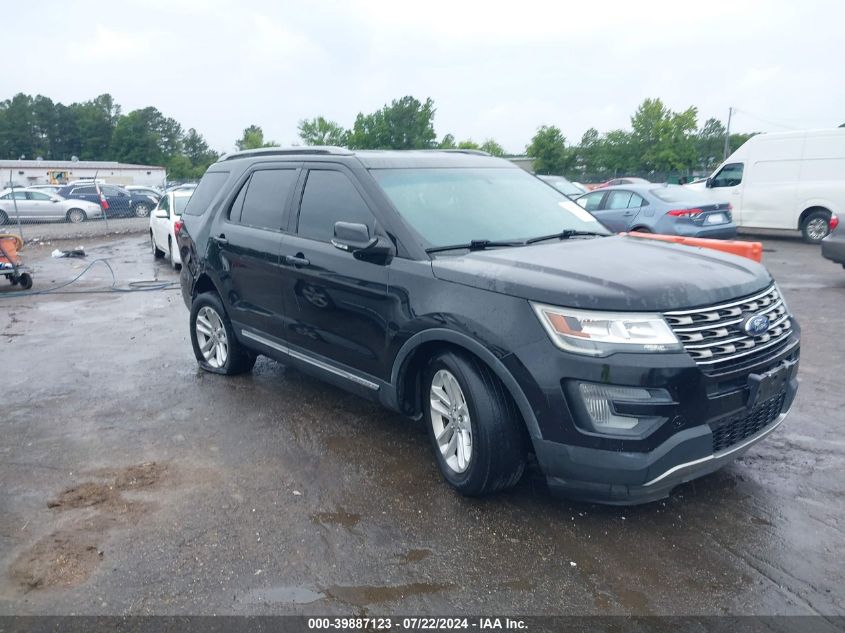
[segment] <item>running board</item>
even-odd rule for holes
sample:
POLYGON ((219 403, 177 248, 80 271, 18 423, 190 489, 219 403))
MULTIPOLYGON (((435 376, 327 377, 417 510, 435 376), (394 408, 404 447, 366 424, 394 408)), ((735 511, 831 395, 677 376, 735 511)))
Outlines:
POLYGON ((330 373, 375 391, 379 390, 379 385, 357 375, 301 353, 286 346, 249 331, 242 329, 241 332, 244 337, 276 350, 291 357, 316 367, 330 373))

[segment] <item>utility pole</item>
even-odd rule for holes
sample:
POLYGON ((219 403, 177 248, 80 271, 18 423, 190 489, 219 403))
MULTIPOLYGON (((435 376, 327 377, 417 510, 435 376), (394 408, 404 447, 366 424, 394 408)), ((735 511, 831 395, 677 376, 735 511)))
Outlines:
POLYGON ((729 115, 727 121, 726 133, 725 137, 724 148, 724 152, 723 160, 726 160, 728 158, 730 147, 730 129, 732 112, 733 108, 729 106, 729 115))

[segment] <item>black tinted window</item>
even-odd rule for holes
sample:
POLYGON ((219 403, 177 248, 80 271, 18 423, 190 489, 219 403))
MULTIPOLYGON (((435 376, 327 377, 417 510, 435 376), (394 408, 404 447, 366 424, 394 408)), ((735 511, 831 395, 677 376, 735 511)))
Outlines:
POLYGON ((246 192, 240 217, 240 223, 252 226, 277 230, 282 228, 284 208, 296 179, 297 171, 293 169, 272 169, 257 171, 253 173, 246 187, 246 192))
POLYGON ((298 232, 300 236, 327 242, 333 238, 335 222, 340 221, 365 224, 373 236, 374 228, 374 219, 365 202, 346 175, 336 171, 311 171, 308 176, 302 200, 298 224, 298 232))
POLYGON ((82 187, 78 187, 72 190, 71 194, 80 195, 89 195, 96 194, 96 190, 94 186, 84 186, 82 187))
POLYGON ((198 186, 194 191, 184 212, 189 215, 203 215, 208 208, 210 204, 222 188, 229 176, 229 172, 223 171, 208 171, 202 178, 198 186))

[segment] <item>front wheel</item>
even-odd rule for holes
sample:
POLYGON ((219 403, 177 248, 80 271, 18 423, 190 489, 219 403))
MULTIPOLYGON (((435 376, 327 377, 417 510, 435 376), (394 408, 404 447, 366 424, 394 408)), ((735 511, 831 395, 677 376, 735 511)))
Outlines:
POLYGON ((513 402, 501 382, 489 368, 475 357, 448 351, 436 355, 428 365, 425 375, 424 410, 429 435, 441 473, 451 486, 465 496, 477 496, 491 493, 511 487, 519 481, 525 467, 525 453, 521 430, 522 420, 513 402))
POLYGON ((164 255, 164 251, 159 249, 155 241, 153 233, 151 229, 150 234, 150 240, 152 253, 155 259, 161 259, 164 255))
POLYGON ((87 216, 86 216, 85 212, 80 209, 72 209, 67 212, 67 220, 72 223, 81 223, 85 221, 87 216))
POLYGON ((825 211, 814 211, 807 216, 802 226, 802 233, 804 241, 814 244, 820 243, 830 232, 830 214, 825 211))
POLYGON ((209 292, 198 295, 193 302, 190 317, 190 331, 192 346, 197 360, 201 368, 212 373, 231 375, 244 373, 251 370, 256 360, 256 355, 243 347, 237 340, 232 326, 219 297, 216 293, 209 292))
POLYGON ((147 217, 150 212, 150 206, 144 203, 138 203, 134 208, 134 212, 135 216, 140 218, 147 217))

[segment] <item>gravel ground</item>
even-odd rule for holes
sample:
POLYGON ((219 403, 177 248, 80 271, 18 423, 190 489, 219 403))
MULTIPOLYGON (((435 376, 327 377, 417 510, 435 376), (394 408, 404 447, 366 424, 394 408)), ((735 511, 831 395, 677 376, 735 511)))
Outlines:
MULTIPOLYGON (((667 501, 626 509, 572 503, 549 496, 537 474, 529 472, 515 490, 485 499, 462 499, 441 481, 422 426, 264 358, 250 374, 230 379, 198 371, 190 348, 186 310, 177 291, 0 297, 0 354, 6 367, 0 436, 0 614, 438 614, 449 613, 570 614, 744 614, 845 615, 845 569, 842 552, 845 517, 845 443, 842 438, 845 340, 839 333, 845 308, 845 271, 820 257, 818 248, 797 241, 766 239, 764 257, 803 327, 801 387, 789 419, 776 432, 720 472, 678 488, 667 501)), ((91 240, 89 257, 109 257, 122 287, 137 279, 177 280, 166 262, 154 261, 142 236, 91 240)), ((38 290, 73 277, 87 264, 84 260, 50 259, 47 245, 27 250, 38 290)), ((109 271, 96 265, 73 289, 97 289, 110 284, 109 271)))

